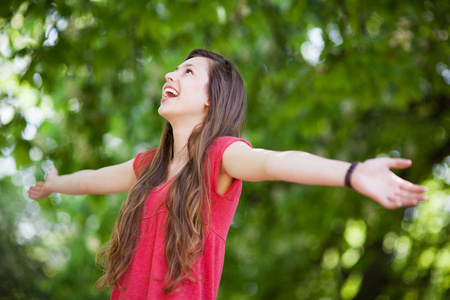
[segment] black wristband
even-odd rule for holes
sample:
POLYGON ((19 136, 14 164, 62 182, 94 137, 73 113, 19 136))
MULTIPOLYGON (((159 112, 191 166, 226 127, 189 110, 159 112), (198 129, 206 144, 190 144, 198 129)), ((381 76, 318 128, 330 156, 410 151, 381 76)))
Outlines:
POLYGON ((347 171, 345 178, 345 186, 351 189, 353 189, 352 185, 351 184, 351 177, 354 170, 359 163, 357 162, 354 163, 353 162, 347 171))

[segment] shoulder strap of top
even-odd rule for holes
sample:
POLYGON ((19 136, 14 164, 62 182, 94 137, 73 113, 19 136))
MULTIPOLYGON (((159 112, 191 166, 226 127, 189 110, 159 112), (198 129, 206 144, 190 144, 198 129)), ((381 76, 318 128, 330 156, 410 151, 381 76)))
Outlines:
POLYGON ((250 143, 243 139, 235 137, 226 136, 224 137, 220 137, 215 140, 211 146, 209 152, 209 167, 210 175, 209 173, 211 183, 213 188, 216 189, 218 176, 219 174, 220 166, 223 154, 228 147, 235 142, 241 141, 247 144, 252 147, 250 143))
POLYGON ((138 153, 135 158, 133 164, 133 168, 137 179, 138 178, 139 178, 142 173, 146 168, 152 161, 156 153, 157 148, 156 147, 150 149, 143 152, 138 153))

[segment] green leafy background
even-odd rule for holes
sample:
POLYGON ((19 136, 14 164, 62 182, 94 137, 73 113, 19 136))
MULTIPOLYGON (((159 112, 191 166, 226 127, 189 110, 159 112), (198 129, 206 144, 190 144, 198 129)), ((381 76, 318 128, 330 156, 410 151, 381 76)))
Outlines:
POLYGON ((52 164, 64 175, 82 169, 94 169, 128 160, 141 150, 157 145, 164 120, 157 113, 165 73, 175 68, 192 48, 207 48, 222 54, 236 63, 245 80, 248 96, 248 111, 244 135, 254 146, 277 150, 297 149, 332 158, 356 161, 378 156, 405 157, 414 160, 413 167, 397 172, 408 180, 428 186, 430 202, 416 207, 389 211, 350 190, 339 188, 308 187, 280 182, 245 183, 241 200, 229 233, 225 263, 218 299, 448 299, 450 284, 450 241, 449 237, 450 187, 450 83, 449 56, 450 6, 448 0, 404 1, 309 0, 222 1, 60 0, 2 0, 0 11, 0 299, 108 299, 111 290, 96 291, 92 286, 101 273, 95 266, 95 253, 107 240, 125 195, 83 196, 54 195, 37 203, 25 196, 27 188, 42 178, 52 164))

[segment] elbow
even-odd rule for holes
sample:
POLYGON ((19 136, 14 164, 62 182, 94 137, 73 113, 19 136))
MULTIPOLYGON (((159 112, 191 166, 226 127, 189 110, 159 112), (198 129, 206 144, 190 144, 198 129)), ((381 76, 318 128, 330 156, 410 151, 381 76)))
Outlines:
POLYGON ((293 151, 287 151, 279 152, 273 151, 265 158, 264 169, 264 175, 266 178, 266 180, 281 181, 287 181, 292 182, 292 174, 295 167, 296 163, 294 159, 292 159, 292 155, 293 151))
POLYGON ((83 177, 78 180, 77 187, 77 193, 75 194, 89 194, 89 183, 87 179, 83 177))
POLYGON ((280 167, 278 159, 278 155, 267 155, 265 160, 264 161, 263 168, 262 172, 263 180, 270 180, 268 181, 276 180, 280 180, 279 167, 280 167))

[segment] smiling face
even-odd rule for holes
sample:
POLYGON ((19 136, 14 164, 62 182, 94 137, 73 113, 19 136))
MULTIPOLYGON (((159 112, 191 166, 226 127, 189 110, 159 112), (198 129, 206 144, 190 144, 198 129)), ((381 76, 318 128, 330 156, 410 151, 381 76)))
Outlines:
POLYGON ((161 105, 158 110, 159 114, 168 120, 173 125, 179 123, 196 123, 191 125, 196 125, 204 121, 208 112, 209 102, 208 96, 209 70, 210 59, 202 57, 195 57, 185 61, 172 72, 165 75, 166 81, 163 87, 162 94, 161 105))

